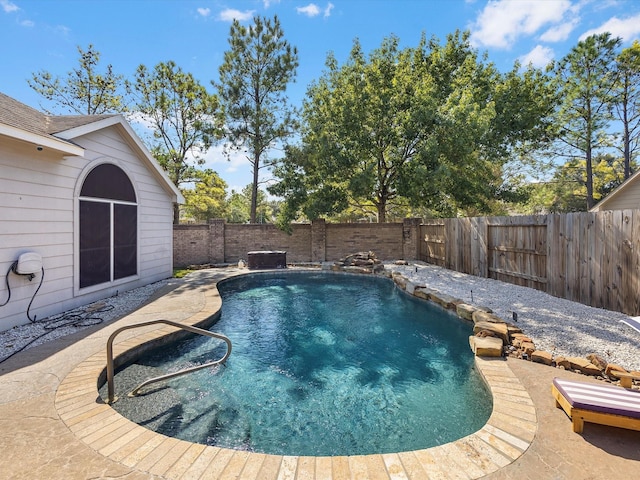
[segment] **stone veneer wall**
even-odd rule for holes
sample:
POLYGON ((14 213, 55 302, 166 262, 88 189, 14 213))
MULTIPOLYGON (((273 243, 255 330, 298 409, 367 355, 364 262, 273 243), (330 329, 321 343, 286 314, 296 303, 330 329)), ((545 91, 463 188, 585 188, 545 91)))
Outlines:
POLYGON ((348 255, 360 251, 373 251, 380 260, 416 260, 418 256, 420 219, 406 219, 401 223, 369 224, 330 224, 321 219, 310 224, 294 224, 290 235, 269 224, 228 224, 221 220, 214 220, 204 225, 175 225, 173 234, 174 246, 174 267, 183 267, 193 265, 235 263, 241 259, 246 261, 248 251, 273 250, 282 250, 287 252, 287 261, 293 263, 335 261, 348 255))

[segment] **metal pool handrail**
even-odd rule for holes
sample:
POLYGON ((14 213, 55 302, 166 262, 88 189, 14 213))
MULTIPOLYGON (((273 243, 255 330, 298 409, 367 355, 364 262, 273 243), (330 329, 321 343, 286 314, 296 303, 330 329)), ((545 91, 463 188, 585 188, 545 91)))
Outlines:
POLYGON ((227 345, 227 351, 224 356, 220 359, 197 366, 184 369, 179 371, 149 379, 134 388, 129 394, 129 396, 135 396, 141 388, 155 382, 169 379, 212 366, 219 364, 224 364, 230 355, 232 350, 232 345, 230 339, 224 335, 195 327, 164 319, 159 319, 122 327, 112 333, 107 341, 107 366, 108 404, 114 403, 117 399, 114 393, 114 374, 113 343, 116 336, 122 332, 128 330, 152 325, 161 323, 176 327, 189 332, 223 340, 227 345))

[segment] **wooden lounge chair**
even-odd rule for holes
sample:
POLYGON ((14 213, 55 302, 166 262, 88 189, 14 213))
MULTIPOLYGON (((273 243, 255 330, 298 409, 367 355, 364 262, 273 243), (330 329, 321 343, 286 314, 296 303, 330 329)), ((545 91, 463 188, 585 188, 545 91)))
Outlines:
POLYGON ((584 422, 596 423, 611 426, 635 430, 640 430, 640 391, 604 384, 599 384, 553 378, 552 393, 556 401, 556 407, 563 409, 573 422, 573 432, 582 433, 584 426, 584 422))

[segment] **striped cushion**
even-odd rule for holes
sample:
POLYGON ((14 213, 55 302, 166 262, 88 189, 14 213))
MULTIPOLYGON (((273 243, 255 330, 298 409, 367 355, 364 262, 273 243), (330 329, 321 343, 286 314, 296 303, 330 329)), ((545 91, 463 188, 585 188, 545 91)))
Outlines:
POLYGON ((629 318, 622 320, 619 321, 623 323, 624 323, 633 328, 639 332, 640 332, 640 317, 629 317, 629 318))
POLYGON ((558 390, 567 400, 573 408, 625 416, 635 418, 640 418, 640 391, 627 389, 616 386, 604 384, 597 384, 572 381, 554 378, 553 382, 558 390))

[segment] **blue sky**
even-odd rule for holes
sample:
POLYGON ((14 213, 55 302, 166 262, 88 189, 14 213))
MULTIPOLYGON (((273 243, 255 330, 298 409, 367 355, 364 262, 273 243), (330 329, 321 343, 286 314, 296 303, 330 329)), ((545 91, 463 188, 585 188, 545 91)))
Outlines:
MULTIPOLYGON (((402 46, 416 46, 423 31, 429 37, 434 35, 444 41, 446 35, 458 29, 471 31, 473 44, 503 71, 511 69, 515 60, 543 67, 548 61, 562 58, 579 40, 590 34, 606 31, 622 38, 624 48, 640 37, 640 0, 313 0, 100 0, 0 0, 0 91, 36 108, 40 108, 41 98, 26 84, 32 73, 44 70, 64 77, 78 62, 77 45, 85 49, 91 43, 101 54, 101 66, 112 64, 115 72, 131 77, 141 62, 151 68, 159 62, 172 60, 209 88, 211 79, 217 79, 218 69, 226 49, 230 23, 235 18, 248 25, 255 15, 269 16, 278 15, 287 40, 298 49, 300 63, 296 82, 287 92, 293 105, 300 105, 309 83, 321 75, 327 52, 333 51, 340 63, 346 59, 355 37, 359 39, 366 53, 377 48, 385 37, 394 34, 400 38, 402 46)), ((226 161, 221 148, 212 148, 207 155, 207 165, 217 171, 231 189, 240 189, 251 181, 250 165, 240 155, 226 161)))

